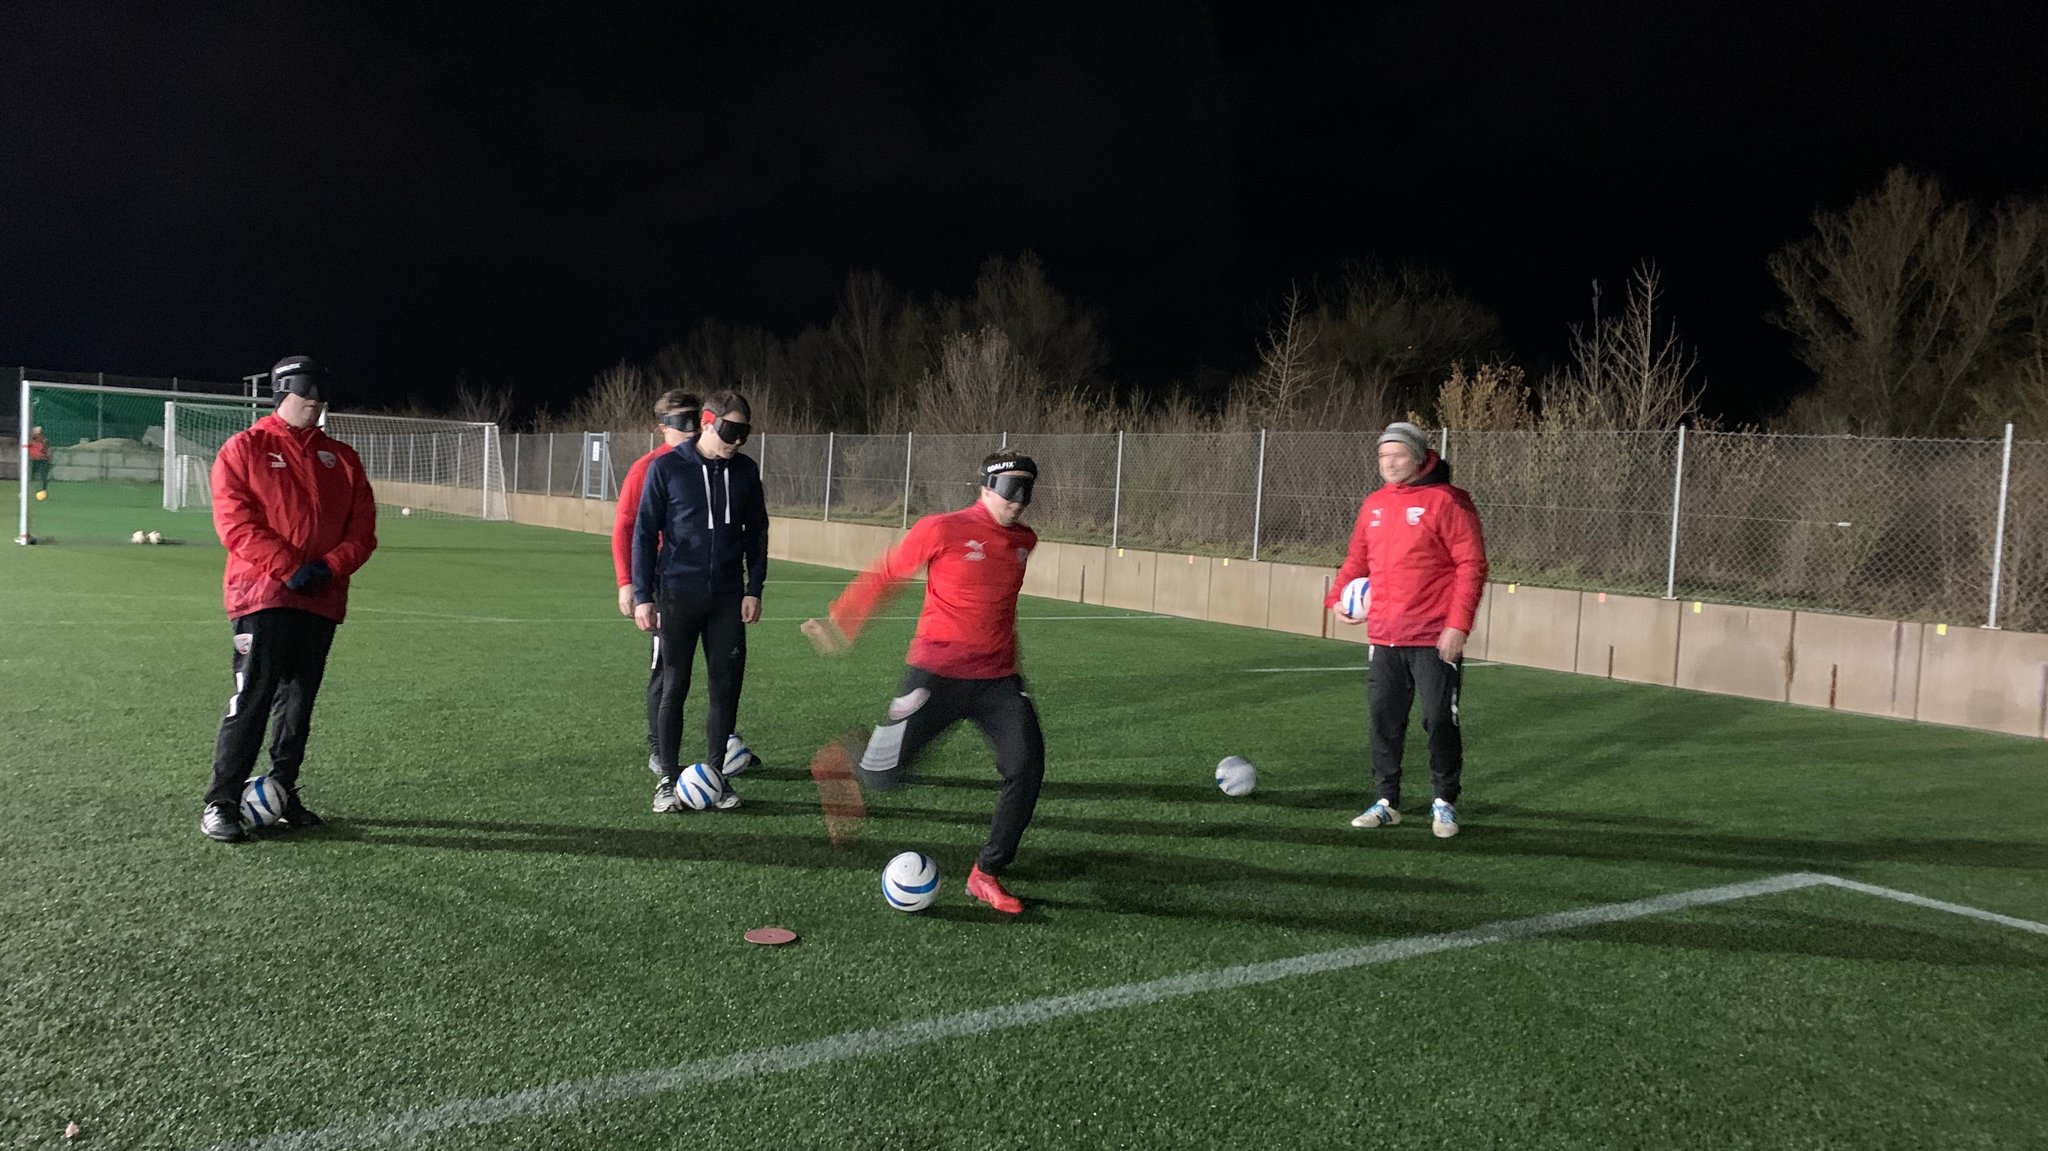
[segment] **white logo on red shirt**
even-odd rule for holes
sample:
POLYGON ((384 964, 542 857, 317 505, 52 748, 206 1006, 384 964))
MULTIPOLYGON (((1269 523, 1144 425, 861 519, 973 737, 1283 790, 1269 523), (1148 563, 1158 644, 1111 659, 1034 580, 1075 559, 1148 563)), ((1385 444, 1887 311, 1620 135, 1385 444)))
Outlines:
POLYGON ((967 540, 964 545, 968 550, 965 559, 969 561, 981 561, 985 559, 984 545, 983 541, 975 540, 967 540))
POLYGON ((1381 525, 1382 509, 1378 508, 1370 508, 1371 518, 1368 528, 1376 528, 1381 525))
POLYGON ((1406 509, 1406 521, 1410 526, 1419 525, 1425 509, 1420 506, 1411 506, 1406 509))
POLYGON ((321 450, 316 453, 319 460, 325 467, 332 468, 336 466, 337 458, 332 452, 321 450))
POLYGON ((267 454, 270 458, 270 467, 280 469, 288 466, 282 455, 276 452, 268 452, 267 454))

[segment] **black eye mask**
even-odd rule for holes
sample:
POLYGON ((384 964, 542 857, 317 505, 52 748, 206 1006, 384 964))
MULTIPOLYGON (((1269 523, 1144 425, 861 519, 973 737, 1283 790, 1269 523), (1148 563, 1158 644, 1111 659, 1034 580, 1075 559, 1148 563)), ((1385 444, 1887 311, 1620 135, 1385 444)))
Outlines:
POLYGON ((1021 505, 1030 505, 1035 477, 1026 475, 999 474, 985 479, 985 486, 1004 500, 1015 502, 1021 505))

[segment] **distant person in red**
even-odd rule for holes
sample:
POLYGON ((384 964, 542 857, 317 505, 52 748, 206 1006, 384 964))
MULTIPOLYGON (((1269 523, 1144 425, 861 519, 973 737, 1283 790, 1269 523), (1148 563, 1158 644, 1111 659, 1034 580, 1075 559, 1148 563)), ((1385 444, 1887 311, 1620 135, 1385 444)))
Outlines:
POLYGON ((344 619, 350 578, 376 549, 374 497, 357 453, 318 427, 332 389, 329 373, 308 357, 296 356, 277 362, 270 375, 277 410, 227 440, 217 456, 210 476, 215 528, 227 551, 223 595, 233 634, 235 690, 218 731, 212 777, 200 825, 203 834, 221 842, 238 842, 248 837, 239 814, 239 800, 270 728, 270 775, 287 796, 280 827, 314 827, 323 821, 301 801, 298 786, 311 715, 336 627, 344 619))
POLYGON ((1459 710, 1463 654, 1485 586, 1487 564, 1479 517, 1468 493, 1450 483, 1450 465, 1430 449, 1422 430, 1409 422, 1396 422, 1387 426, 1377 445, 1379 474, 1384 483, 1363 502, 1326 606, 1337 609, 1342 590, 1354 577, 1370 578, 1370 598, 1363 618, 1339 614, 1344 623, 1365 626, 1371 647, 1369 681, 1370 750, 1377 800, 1351 822, 1355 828, 1376 828, 1398 824, 1403 755, 1410 711, 1419 693, 1433 779, 1432 830, 1441 839, 1457 835, 1463 757, 1459 710))
POLYGON ((823 654, 845 650, 892 592, 922 568, 927 572, 926 600, 910 645, 900 692, 864 746, 828 745, 813 765, 833 838, 842 843, 866 810, 854 781, 879 791, 903 786, 916 757, 936 738, 961 720, 971 721, 991 744, 1002 781, 988 838, 965 884, 968 895, 1007 914, 1021 913, 1024 904, 1000 883, 1031 820, 1042 784, 1045 750, 1039 719, 1017 665, 1016 609, 1028 558, 1036 543, 1035 532, 1018 521, 1029 502, 1038 470, 1031 458, 1004 450, 984 459, 980 474, 982 488, 974 505, 958 511, 927 516, 832 603, 825 618, 806 621, 801 629, 823 654))
POLYGON ((41 426, 33 426, 26 444, 30 470, 30 480, 34 484, 38 499, 44 498, 47 492, 51 466, 49 444, 41 426))
MULTIPOLYGON (((620 487, 611 542, 620 613, 629 620, 634 617, 633 571, 633 534, 649 468, 656 459, 689 440, 697 433, 701 403, 697 396, 678 388, 664 392, 654 405, 655 422, 663 442, 631 464, 620 487)), ((655 775, 661 774, 657 753, 657 730, 664 697, 662 667, 662 638, 658 628, 651 632, 650 676, 646 692, 648 767, 655 775)), ((729 738, 722 772, 729 777, 760 763, 736 730, 729 738)))

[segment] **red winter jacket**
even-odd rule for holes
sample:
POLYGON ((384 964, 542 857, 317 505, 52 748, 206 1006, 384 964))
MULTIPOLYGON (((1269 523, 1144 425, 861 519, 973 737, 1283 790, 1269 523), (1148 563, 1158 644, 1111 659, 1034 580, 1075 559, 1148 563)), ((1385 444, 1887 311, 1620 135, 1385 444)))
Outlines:
POLYGON ((376 547, 374 496, 356 451, 314 427, 295 430, 273 413, 229 439, 217 456, 210 476, 216 532, 229 552, 224 575, 224 603, 230 619, 267 609, 296 608, 340 622, 344 619, 350 576, 363 565, 376 547), (323 559, 333 578, 304 593, 291 592, 284 583, 303 563, 323 559))
POLYGON ((1450 484, 1450 466, 1433 452, 1427 456, 1417 479, 1407 484, 1388 484, 1371 493, 1362 504, 1346 555, 1324 604, 1333 608, 1345 585, 1361 575, 1372 580, 1366 626, 1370 642, 1388 646, 1434 646, 1447 626, 1470 634, 1488 570, 1480 523, 1469 493, 1450 484))
POLYGON ((612 538, 612 549, 617 587, 625 587, 632 583, 632 555, 634 530, 649 468, 655 459, 672 449, 664 442, 638 459, 630 466, 622 482, 616 506, 612 538))
POLYGON ((1038 539, 1033 530, 1023 524, 1001 527, 978 500, 974 505, 954 512, 929 515, 918 520, 900 542, 853 581, 830 607, 829 616, 848 637, 856 637, 891 593, 923 567, 928 572, 925 600, 905 662, 936 674, 959 679, 1000 679, 1017 673, 1016 609, 1028 558, 1038 539))

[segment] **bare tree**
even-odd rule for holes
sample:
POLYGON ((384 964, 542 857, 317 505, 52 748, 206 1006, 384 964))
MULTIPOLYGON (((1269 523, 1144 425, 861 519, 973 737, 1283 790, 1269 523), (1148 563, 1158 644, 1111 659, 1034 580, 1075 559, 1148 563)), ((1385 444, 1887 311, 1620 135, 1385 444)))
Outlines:
POLYGON ((1772 319, 1795 337, 1798 355, 1816 374, 1816 388, 1790 411, 1790 422, 1803 427, 1834 425, 1861 432, 1914 435, 1953 434, 1963 430, 1972 413, 2002 406, 1997 398, 2024 376, 2027 334, 2039 322, 2043 292, 2048 292, 2048 246, 2040 204, 2007 200, 1986 216, 1969 203, 1948 203, 1937 181, 1896 167, 1875 191, 1838 212, 1816 211, 1813 235, 1773 254, 1769 266, 1786 298, 1786 309, 1772 319))
POLYGON ((562 430, 630 432, 646 430, 653 421, 652 404, 659 390, 648 379, 640 367, 623 361, 598 373, 590 390, 577 398, 557 423, 562 430))
POLYGON ((465 421, 506 425, 514 411, 514 388, 509 384, 497 385, 471 384, 465 376, 457 375, 455 395, 455 418, 465 421))
POLYGON ((1036 254, 1026 249, 1014 260, 993 256, 983 263, 961 321, 946 329, 948 333, 994 327, 1004 332, 1014 352, 1058 390, 1085 390, 1099 385, 1109 357, 1107 342, 1099 332, 1100 315, 1066 298, 1051 282, 1036 254))
POLYGON ((1462 363, 1454 364, 1450 376, 1440 385, 1435 404, 1436 426, 1463 430, 1523 430, 1532 426, 1534 419, 1524 369, 1510 363, 1496 361, 1481 364, 1468 373, 1462 363))
POLYGON ((1248 417, 1267 427, 1285 427, 1296 423, 1312 397, 1321 397, 1331 381, 1330 367, 1315 355, 1318 334, 1299 287, 1290 290, 1282 306, 1282 312, 1261 338, 1261 364, 1240 391, 1240 401, 1248 417))
POLYGON ((1698 417, 1701 390, 1693 381, 1698 356, 1678 338, 1675 326, 1661 316, 1662 277, 1654 262, 1644 262, 1633 271, 1621 315, 1598 320, 1588 329, 1572 328, 1569 363, 1546 380, 1543 390, 1543 421, 1546 425, 1607 430, 1667 430, 1698 417))

